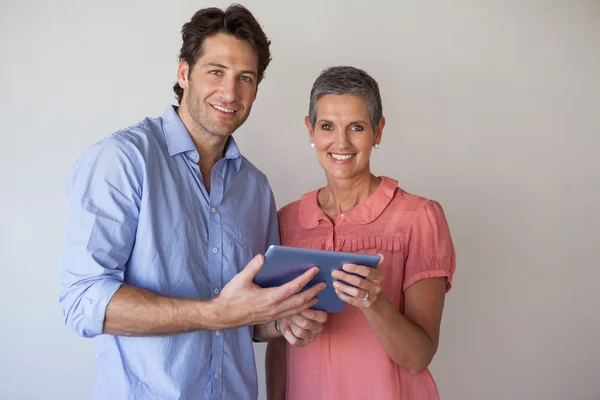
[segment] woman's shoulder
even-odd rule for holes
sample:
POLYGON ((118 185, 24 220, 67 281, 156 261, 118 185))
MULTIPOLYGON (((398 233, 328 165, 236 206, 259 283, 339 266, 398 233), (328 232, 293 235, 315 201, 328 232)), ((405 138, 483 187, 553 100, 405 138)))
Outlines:
POLYGON ((389 204, 395 208, 401 208, 407 211, 412 212, 434 208, 441 207, 438 201, 428 197, 410 192, 401 187, 397 187, 391 202, 389 204))
POLYGON ((299 220, 301 214, 316 212, 318 207, 316 199, 318 193, 318 189, 313 191, 308 192, 303 195, 297 200, 291 202, 280 208, 278 212, 278 216, 280 220, 292 220, 295 222, 299 220))
POLYGON ((301 199, 299 199, 285 205, 278 210, 278 215, 280 219, 283 218, 287 218, 290 216, 297 214, 300 207, 301 199))
POLYGON ((445 232, 448 228, 448 224, 445 211, 439 201, 420 195, 410 193, 398 188, 394 197, 387 210, 387 220, 400 227, 403 232, 418 231, 424 234, 430 231, 440 231, 440 229, 445 232))
POLYGON ((435 220, 442 219, 446 219, 443 208, 439 201, 423 195, 410 192, 402 187, 396 186, 392 197, 383 214, 383 220, 387 221, 392 224, 399 224, 403 226, 412 222, 414 223, 418 221, 431 219, 435 220))

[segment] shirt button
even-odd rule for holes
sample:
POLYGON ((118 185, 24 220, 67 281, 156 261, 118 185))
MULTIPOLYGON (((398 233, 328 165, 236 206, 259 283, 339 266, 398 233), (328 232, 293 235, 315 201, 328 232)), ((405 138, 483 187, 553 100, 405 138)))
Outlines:
POLYGON ((197 158, 197 154, 196 153, 192 153, 190 154, 191 158, 196 159, 197 158))
POLYGON ((213 290, 214 294, 218 294, 219 293, 219 289, 217 288, 216 288, 213 290))
POLYGON ((218 251, 218 250, 215 246, 212 250, 214 254, 215 252, 215 255, 218 251))
POLYGON ((215 373, 214 376, 214 378, 218 380, 220 376, 218 373, 215 373))
POLYGON ((220 336, 221 335, 221 331, 217 331, 215 332, 216 336, 220 336))
POLYGON ((345 214, 341 214, 341 218, 344 218, 345 216, 345 214))
POLYGON ((215 208, 217 207, 212 207, 211 210, 212 213, 215 213, 217 209, 215 208))

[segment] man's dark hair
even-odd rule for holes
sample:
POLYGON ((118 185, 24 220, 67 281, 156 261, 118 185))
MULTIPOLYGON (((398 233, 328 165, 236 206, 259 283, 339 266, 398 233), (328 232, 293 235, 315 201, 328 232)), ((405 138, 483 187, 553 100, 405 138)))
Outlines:
MULTIPOLYGON (((224 11, 216 7, 202 9, 196 12, 188 23, 184 24, 181 31, 183 42, 180 50, 179 59, 187 62, 191 70, 203 53, 203 45, 206 38, 219 33, 229 34, 240 40, 244 40, 250 43, 258 55, 258 70, 257 85, 263 79, 265 71, 271 59, 270 48, 270 42, 258 22, 247 8, 238 4, 232 4, 224 11)), ((180 104, 183 94, 183 90, 177 82, 173 88, 177 99, 180 104)))

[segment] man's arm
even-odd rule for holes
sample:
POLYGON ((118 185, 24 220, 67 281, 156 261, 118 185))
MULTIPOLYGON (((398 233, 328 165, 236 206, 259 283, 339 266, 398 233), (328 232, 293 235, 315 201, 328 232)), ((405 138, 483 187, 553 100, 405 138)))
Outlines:
MULTIPOLYGON (((258 255, 225 286, 218 297, 210 300, 177 299, 160 296, 143 289, 124 284, 115 294, 108 304, 103 333, 133 336, 149 336, 175 334, 204 329, 214 330, 234 328, 251 325, 270 325, 266 322, 301 313, 318 302, 315 295, 325 288, 325 284, 316 285, 301 293, 297 293, 318 273, 318 268, 313 268, 297 278, 279 287, 263 289, 254 284, 253 280, 264 264, 264 256, 258 255)), ((266 336, 275 337, 279 334, 273 328, 273 332, 267 332, 266 336)))
POLYGON ((263 323, 297 313, 310 307, 316 302, 315 296, 324 286, 314 287, 302 293, 298 293, 317 272, 314 268, 288 284, 276 288, 262 289, 251 282, 264 263, 262 256, 256 257, 225 286, 217 298, 207 301, 163 297, 146 290, 124 284, 125 267, 134 246, 142 189, 141 163, 129 148, 117 138, 111 137, 95 145, 84 154, 72 170, 67 185, 70 210, 67 225, 67 235, 61 259, 61 291, 60 300, 65 316, 66 323, 82 336, 91 337, 104 333, 141 336, 174 334, 200 329, 224 329, 263 323))
POLYGON ((86 337, 93 337, 102 333, 107 305, 115 294, 124 283, 125 265, 131 254, 134 244, 142 190, 142 180, 140 163, 125 143, 121 143, 118 138, 108 137, 93 146, 84 153, 70 171, 66 186, 69 209, 66 227, 66 236, 61 256, 61 291, 59 300, 65 316, 65 323, 80 335, 86 337))
MULTIPOLYGON (((268 208, 268 225, 265 237, 266 242, 264 248, 266 249, 273 245, 280 245, 280 237, 277 208, 274 195, 272 189, 267 180, 267 185, 269 201, 268 208)), ((255 325, 253 335, 253 340, 260 342, 267 342, 281 337, 281 333, 276 330, 275 327, 274 321, 270 321, 263 324, 255 325)))
POLYGON ((157 295, 147 290, 129 285, 123 285, 115 293, 107 306, 103 332, 109 334, 131 336, 151 336, 175 334, 204 329, 216 329, 217 312, 211 301, 206 301, 170 298, 157 295))

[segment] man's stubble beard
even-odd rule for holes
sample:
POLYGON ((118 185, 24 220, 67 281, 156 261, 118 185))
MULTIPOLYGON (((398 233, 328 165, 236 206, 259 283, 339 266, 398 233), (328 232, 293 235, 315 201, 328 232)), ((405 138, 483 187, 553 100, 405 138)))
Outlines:
POLYGON ((230 137, 239 127, 243 125, 249 116, 251 110, 251 106, 242 120, 236 122, 233 128, 225 128, 221 131, 218 127, 212 120, 210 114, 210 105, 207 103, 202 101, 199 96, 195 95, 197 94, 191 87, 187 97, 187 102, 188 112, 197 127, 200 131, 196 133, 201 135, 205 135, 223 137, 230 137))

